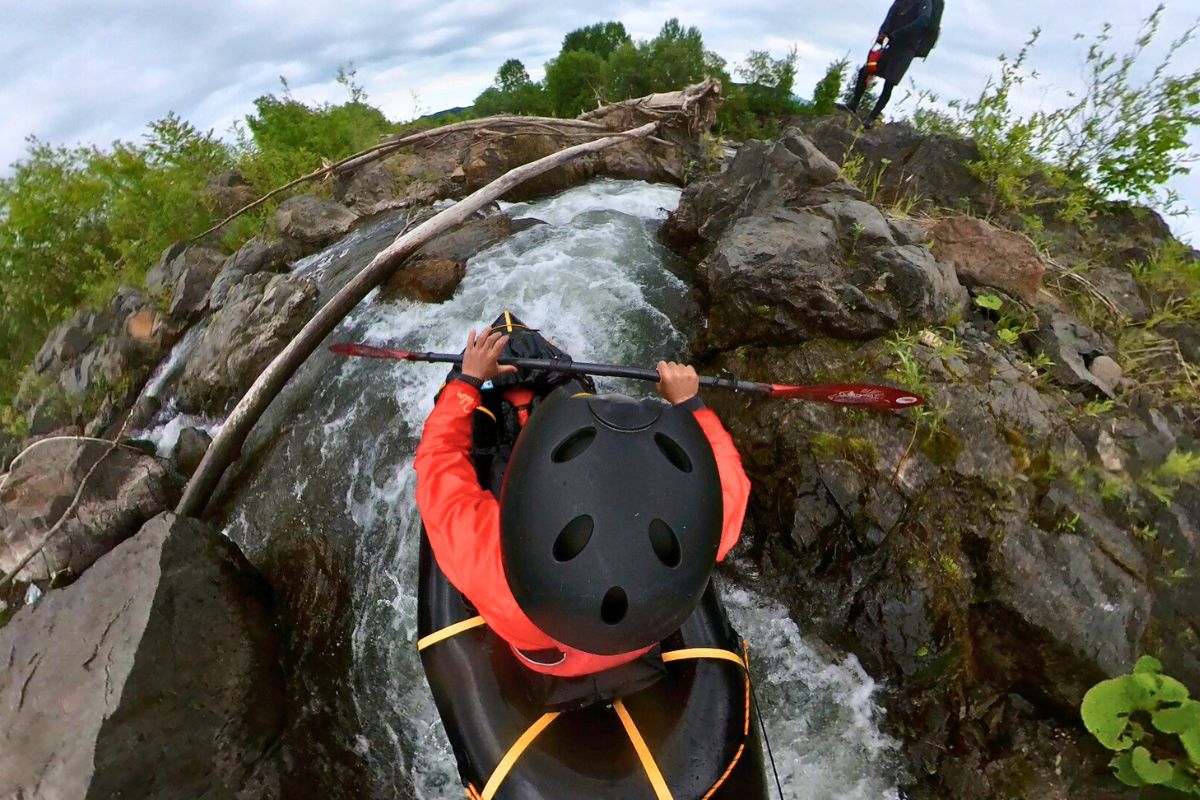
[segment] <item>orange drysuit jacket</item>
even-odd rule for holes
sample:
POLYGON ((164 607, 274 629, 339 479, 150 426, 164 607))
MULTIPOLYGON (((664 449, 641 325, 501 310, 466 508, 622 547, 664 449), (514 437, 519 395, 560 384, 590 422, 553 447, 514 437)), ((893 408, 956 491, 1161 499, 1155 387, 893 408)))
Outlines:
MULTIPOLYGON (((482 400, 479 390, 464 381, 449 382, 427 420, 415 458, 417 481, 416 500, 433 553, 448 581, 473 604, 490 628, 511 646, 522 663, 539 672, 565 677, 590 674, 630 662, 651 648, 613 656, 596 655, 568 647, 546 635, 520 609, 510 589, 503 568, 500 541, 499 504, 493 494, 480 487, 470 457, 472 415, 482 400), (538 663, 519 651, 557 650, 566 655, 552 664, 538 663)), ((714 451, 722 490, 723 526, 717 559, 722 561, 739 538, 751 486, 733 442, 714 412, 701 406, 693 412, 714 451)))

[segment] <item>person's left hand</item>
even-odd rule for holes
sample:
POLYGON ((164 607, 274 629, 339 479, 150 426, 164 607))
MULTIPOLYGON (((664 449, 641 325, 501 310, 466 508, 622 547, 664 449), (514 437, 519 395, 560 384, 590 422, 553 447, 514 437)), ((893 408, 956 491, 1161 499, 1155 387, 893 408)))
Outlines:
POLYGON ((466 376, 475 378, 482 382, 490 380, 498 375, 518 371, 515 366, 497 364, 498 360, 510 337, 494 330, 478 338, 473 328, 469 333, 461 367, 461 373, 466 376))

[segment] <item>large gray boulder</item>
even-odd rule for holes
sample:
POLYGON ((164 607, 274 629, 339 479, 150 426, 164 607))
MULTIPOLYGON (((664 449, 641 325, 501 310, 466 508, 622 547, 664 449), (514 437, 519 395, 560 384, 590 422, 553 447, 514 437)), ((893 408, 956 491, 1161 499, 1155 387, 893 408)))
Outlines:
POLYGON ((334 198, 363 217, 369 217, 400 207, 431 204, 445 194, 446 174, 420 155, 408 153, 400 153, 379 161, 372 162, 348 174, 338 176, 334 191, 334 198))
POLYGON ((1079 513, 1061 518, 1070 524, 1066 530, 1046 531, 1029 525, 1012 528, 991 552, 989 566, 993 569, 995 598, 1042 641, 1040 657, 1050 678, 1042 687, 1066 707, 1077 705, 1099 674, 1110 678, 1130 670, 1142 651, 1143 637, 1150 619, 1152 597, 1146 584, 1145 565, 1127 540, 1129 535, 1099 515, 1079 513), (1113 542, 1133 557, 1122 560, 1120 551, 1110 555, 1105 548, 1113 542))
MULTIPOLYGON (((115 546, 134 534, 145 522, 176 502, 183 481, 168 463, 129 447, 119 446, 104 458, 84 489, 80 504, 46 546, 16 577, 24 582, 46 580, 66 569, 77 576, 115 546)), ((110 442, 69 436, 39 440, 17 457, 0 486, 0 573, 10 574, 25 557, 45 541, 45 536, 69 507, 83 478, 110 448, 110 442)))
POLYGON ((232 289, 223 307, 213 314, 209 325, 188 361, 180 378, 176 398, 179 408, 184 411, 217 414, 238 397, 302 327, 316 308, 317 284, 306 278, 260 273, 248 276, 232 289))
POLYGON ((381 288, 380 299, 384 301, 399 299, 409 299, 427 303, 441 303, 450 299, 465 276, 466 266, 463 262, 441 257, 418 254, 408 260, 381 288))
POLYGON ((284 727, 284 699, 269 588, 230 541, 202 523, 165 514, 149 522, 141 532, 98 561, 80 580, 19 611, 0 633, 0 719, 0 797, 30 800, 82 800, 86 798, 238 798, 249 800, 278 796, 277 780, 266 754, 284 727))
POLYGON ((15 409, 25 414, 31 434, 41 435, 75 424, 99 435, 109 432, 118 414, 130 405, 153 369, 167 354, 183 330, 181 324, 156 308, 145 294, 131 287, 120 287, 106 308, 82 310, 53 330, 39 351, 32 369, 26 370, 13 403, 15 409))
POLYGON ((209 309, 216 310, 224 306, 232 289, 240 283, 246 276, 262 272, 286 272, 287 264, 300 256, 300 246, 295 240, 284 238, 273 238, 257 236, 248 241, 224 262, 209 291, 208 302, 209 309))
POLYGON ((1114 396, 1115 385, 1092 372, 1091 365, 1115 351, 1115 347, 1103 337, 1074 316, 1047 306, 1039 308, 1038 319, 1039 328, 1029 336, 1030 342, 1053 361, 1051 375, 1056 382, 1068 388, 1093 388, 1110 397, 1114 396))
POLYGON ((292 238, 311 247, 319 247, 332 242, 346 234, 358 218, 356 214, 339 203, 323 200, 313 195, 301 195, 284 201, 277 210, 273 219, 274 228, 283 236, 292 238))
POLYGON ((238 171, 227 171, 210 180, 206 186, 205 193, 222 215, 230 215, 257 199, 258 194, 245 178, 238 171))
POLYGON ((147 273, 145 282, 147 291, 169 309, 171 315, 178 319, 191 319, 204 309, 208 290, 225 260, 225 255, 211 247, 175 245, 165 251, 160 259, 147 273))
POLYGON ((513 231, 513 221, 509 215, 502 213, 495 213, 485 216, 479 216, 468 220, 461 225, 437 237, 422 247, 418 253, 459 262, 465 262, 482 251, 508 238, 513 231))
POLYGON ((839 168, 793 128, 778 142, 752 142, 745 146, 724 173, 690 185, 664 229, 667 241, 699 262, 693 271, 709 314, 703 345, 717 350, 752 343, 794 344, 820 334, 860 340, 880 335, 906 323, 942 324, 962 310, 968 296, 950 267, 939 262, 904 221, 894 224, 880 211, 862 200, 862 193, 839 177, 839 168))
POLYGON ((97 339, 109 331, 112 320, 106 312, 90 309, 80 311, 53 329, 36 355, 34 361, 34 370, 39 373, 51 372, 55 369, 78 358, 97 339))
MULTIPOLYGON (((728 168, 716 177, 692 182, 684 191, 677 210, 670 215, 663 229, 664 239, 678 250, 689 251, 696 259, 707 255, 730 227, 737 221, 757 211, 781 207, 792 208, 812 191, 838 181, 839 169, 795 129, 790 130, 777 142, 750 141, 741 148, 728 168)), ((848 183, 838 182, 842 196, 861 200, 861 193, 848 183)))
POLYGON ((866 133, 839 117, 801 120, 805 134, 826 156, 839 165, 853 159, 861 160, 861 180, 877 186, 877 200, 889 203, 910 203, 924 201, 937 208, 970 210, 986 215, 993 206, 995 192, 989 185, 971 172, 968 165, 981 157, 974 142, 943 135, 924 135, 907 123, 882 125, 866 133))

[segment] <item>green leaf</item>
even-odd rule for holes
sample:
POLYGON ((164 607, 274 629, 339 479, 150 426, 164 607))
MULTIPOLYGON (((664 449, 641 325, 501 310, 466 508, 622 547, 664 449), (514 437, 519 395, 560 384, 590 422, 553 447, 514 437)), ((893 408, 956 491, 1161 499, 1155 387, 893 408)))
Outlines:
POLYGON ((1188 700, 1177 706, 1160 709, 1153 714, 1152 721, 1155 727, 1161 732, 1178 734, 1191 729, 1200 731, 1200 702, 1193 700, 1188 700))
POLYGON ((1136 663, 1132 671, 1134 674, 1149 673, 1159 674, 1162 670, 1162 663, 1157 659, 1148 655, 1143 655, 1136 663))
POLYGON ((1133 707, 1127 693, 1128 677, 1122 677, 1103 681, 1090 689, 1085 695, 1081 705, 1081 714, 1086 728, 1101 744, 1112 750, 1125 750, 1134 743, 1128 732, 1129 714, 1133 707))
POLYGON ((980 295, 975 298, 976 305, 982 308, 993 310, 999 310, 1002 306, 1002 301, 1000 297, 995 295, 980 295))
POLYGON ((1151 757, 1149 751, 1142 747, 1137 747, 1132 751, 1130 763, 1133 769, 1146 783, 1156 785, 1163 784, 1172 779, 1175 775, 1178 766, 1177 762, 1170 760, 1157 761, 1151 757))
POLYGON ((1200 768, 1200 728, 1193 728, 1179 733, 1179 738, 1191 762, 1200 768))
POLYGON ((1198 787, 1196 778, 1191 774, 1187 770, 1183 765, 1177 765, 1171 778, 1162 785, 1181 792, 1195 794, 1200 792, 1200 787, 1198 787))
POLYGON ((1141 787, 1147 784, 1138 774, 1134 769, 1132 765, 1132 755, 1129 751, 1120 754, 1110 762, 1110 767, 1113 767, 1115 777, 1120 781, 1125 784, 1132 787, 1141 787))

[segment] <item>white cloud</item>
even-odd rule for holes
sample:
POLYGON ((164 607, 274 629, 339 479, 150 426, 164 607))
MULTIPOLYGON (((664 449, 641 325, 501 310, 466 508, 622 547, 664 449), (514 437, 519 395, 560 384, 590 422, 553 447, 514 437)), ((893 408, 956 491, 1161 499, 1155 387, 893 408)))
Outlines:
MULTIPOLYGON (((238 3, 143 0, 44 0, 40 3, 8 4, 0 39, 0 167, 23 156, 28 133, 54 143, 109 143, 113 138, 138 138, 146 123, 173 110, 201 128, 222 132, 251 110, 254 98, 279 90, 279 75, 286 76, 297 97, 314 102, 344 97, 332 79, 338 66, 352 60, 369 97, 392 118, 412 117, 415 100, 424 111, 467 104, 490 83, 497 67, 508 57, 520 58, 536 80, 570 29, 599 21, 618 18, 637 39, 653 37, 670 16, 702 30, 707 44, 735 67, 751 50, 766 49, 780 56, 794 45, 799 51, 797 90, 806 95, 832 59, 863 57, 890 0, 861 0, 857 2, 743 0, 735 7, 709 0, 618 0, 603 4, 564 0, 551 4, 489 0, 450 0, 438 3, 355 0, 336 5, 315 0, 243 0, 238 3)), ((1062 0, 1053 4, 1034 0, 948 0, 941 45, 928 62, 915 64, 911 79, 946 98, 975 96, 1000 52, 1015 53, 1036 25, 1045 30, 1035 58, 1041 77, 1019 100, 1025 108, 1059 95, 1077 82, 1083 50, 1071 37, 1078 31, 1096 32, 1102 20, 1113 21, 1115 39, 1128 43, 1152 4, 1100 0, 1062 0)), ((1163 29, 1169 34, 1184 30, 1196 12, 1181 0, 1171 0, 1163 29)), ((1175 182, 1193 205, 1200 206, 1200 176, 1175 182)), ((1177 67, 1181 70, 1197 69, 1196 49, 1188 49, 1177 67)), ((1200 223, 1173 221, 1197 239, 1200 223)))

